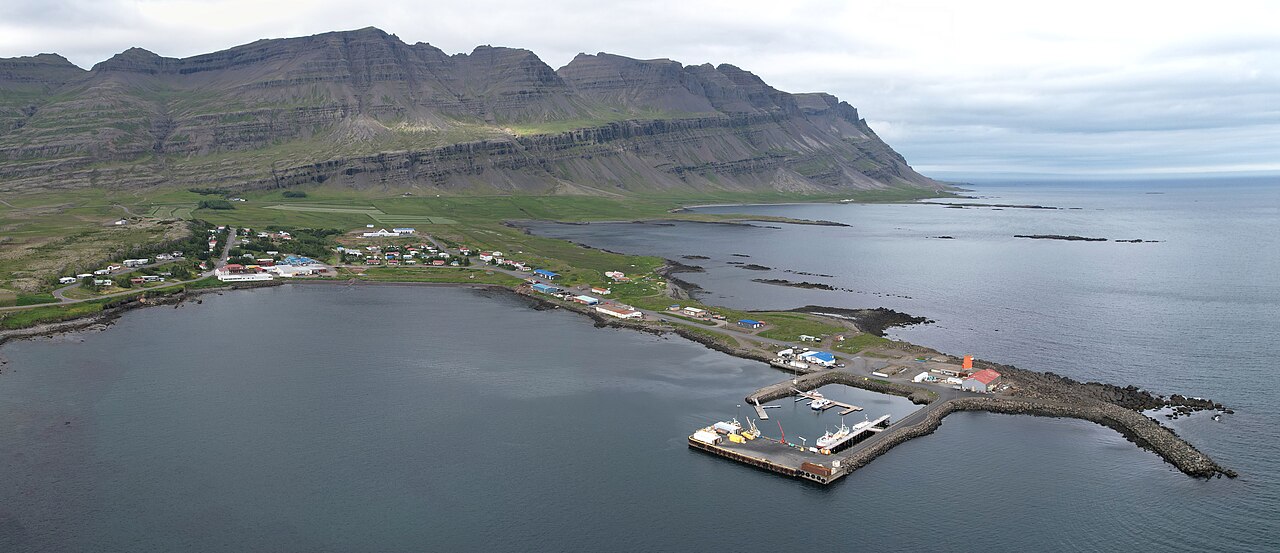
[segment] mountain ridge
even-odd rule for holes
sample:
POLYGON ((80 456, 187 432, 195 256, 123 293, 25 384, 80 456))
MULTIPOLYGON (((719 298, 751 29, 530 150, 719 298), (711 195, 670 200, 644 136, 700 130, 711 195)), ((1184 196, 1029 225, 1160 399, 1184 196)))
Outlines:
POLYGON ((449 54, 424 42, 409 44, 376 27, 281 39, 264 39, 207 54, 171 59, 134 46, 84 71, 56 53, 0 60, 0 191, 95 187, 128 188, 168 185, 262 188, 327 183, 358 187, 425 189, 454 193, 621 193, 654 190, 772 190, 816 192, 893 187, 940 189, 944 186, 919 174, 875 134, 852 106, 827 93, 786 93, 733 64, 685 65, 673 60, 639 60, 609 53, 582 54, 555 70, 530 50, 482 45, 467 53, 449 54))

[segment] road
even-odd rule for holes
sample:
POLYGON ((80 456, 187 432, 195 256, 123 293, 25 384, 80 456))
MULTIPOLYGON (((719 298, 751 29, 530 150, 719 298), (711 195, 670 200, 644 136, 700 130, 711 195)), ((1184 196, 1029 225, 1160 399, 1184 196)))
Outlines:
MULTIPOLYGON (((56 302, 24 306, 0 307, 0 311, 11 311, 58 305, 66 305, 101 299, 129 295, 137 292, 140 290, 129 290, 80 299, 73 299, 65 297, 65 292, 73 288, 80 286, 79 282, 61 287, 52 291, 52 295, 60 301, 56 302)), ((215 269, 225 266, 229 252, 236 239, 237 229, 229 228, 227 242, 223 249, 221 256, 215 263, 215 269)), ((163 287, 194 282, 208 277, 216 272, 212 269, 199 274, 196 278, 185 280, 166 282, 163 287)), ((111 277, 129 273, 145 267, 152 267, 172 262, 173 261, 165 261, 150 264, 135 268, 131 268, 115 273, 111 277)))

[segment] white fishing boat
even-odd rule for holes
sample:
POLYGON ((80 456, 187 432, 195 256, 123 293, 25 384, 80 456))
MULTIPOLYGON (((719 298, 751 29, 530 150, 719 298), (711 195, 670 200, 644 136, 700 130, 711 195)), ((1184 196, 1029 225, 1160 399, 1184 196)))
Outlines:
POLYGON ((829 431, 816 441, 817 448, 826 449, 839 443, 850 435, 859 431, 871 425, 871 421, 867 420, 857 423, 852 427, 846 426, 842 417, 840 427, 834 432, 829 431))
POLYGON ((844 438, 848 436, 853 430, 853 429, 843 424, 843 419, 841 425, 835 432, 828 431, 824 435, 817 439, 816 444, 819 449, 826 449, 838 443, 844 438))

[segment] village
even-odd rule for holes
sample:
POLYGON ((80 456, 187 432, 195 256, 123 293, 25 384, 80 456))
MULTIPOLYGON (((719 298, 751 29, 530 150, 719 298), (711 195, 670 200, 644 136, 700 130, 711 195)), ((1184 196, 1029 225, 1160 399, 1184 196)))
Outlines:
POLYGON ((474 248, 460 244, 452 244, 409 227, 380 228, 368 227, 349 231, 269 228, 260 230, 222 226, 209 228, 199 255, 205 259, 191 259, 182 251, 162 252, 151 257, 126 259, 91 272, 62 277, 59 292, 71 293, 77 287, 89 294, 117 293, 128 288, 162 285, 169 279, 208 275, 225 284, 256 283, 287 279, 360 280, 368 271, 395 268, 435 269, 456 275, 458 283, 474 278, 478 269, 488 276, 498 272, 520 280, 514 291, 564 307, 630 323, 672 325, 696 334, 712 335, 726 346, 750 349, 777 368, 801 374, 830 369, 873 367, 864 371, 870 377, 980 392, 1002 391, 999 374, 992 370, 973 371, 971 356, 959 365, 944 357, 914 358, 891 347, 868 350, 876 361, 858 355, 867 344, 886 344, 884 339, 873 342, 853 327, 824 327, 795 314, 774 314, 778 325, 757 316, 695 303, 653 305, 652 297, 643 308, 613 296, 619 285, 633 291, 666 290, 667 282, 655 274, 632 276, 621 270, 602 270, 600 281, 563 283, 562 274, 499 250, 474 248))
MULTIPOLYGON (((302 231, 240 229, 245 238, 237 239, 232 228, 226 263, 214 272, 219 280, 227 283, 268 281, 277 279, 362 277, 369 269, 394 267, 453 270, 482 268, 485 274, 500 272, 521 279, 515 291, 566 307, 621 321, 680 326, 721 335, 737 346, 747 346, 772 357, 770 363, 777 368, 802 374, 829 369, 841 369, 852 363, 871 377, 985 393, 1001 390, 1000 375, 992 369, 973 371, 972 358, 967 356, 961 364, 942 356, 923 358, 889 348, 871 352, 875 360, 849 354, 859 352, 859 347, 844 347, 846 340, 861 333, 855 330, 818 334, 795 333, 795 342, 760 334, 779 327, 763 319, 737 316, 727 310, 693 304, 671 304, 661 309, 645 309, 614 298, 614 287, 656 279, 654 275, 629 276, 621 270, 603 271, 603 280, 593 283, 562 284, 562 274, 496 250, 482 250, 459 244, 445 245, 441 240, 408 227, 377 229, 370 225, 364 229, 329 235, 338 245, 325 241, 324 261, 298 253, 296 234, 302 231), (838 352, 818 349, 824 342, 838 352)), ((223 227, 210 230, 209 248, 212 252, 229 231, 223 227)), ((651 284, 662 288, 666 283, 658 281, 651 284)))

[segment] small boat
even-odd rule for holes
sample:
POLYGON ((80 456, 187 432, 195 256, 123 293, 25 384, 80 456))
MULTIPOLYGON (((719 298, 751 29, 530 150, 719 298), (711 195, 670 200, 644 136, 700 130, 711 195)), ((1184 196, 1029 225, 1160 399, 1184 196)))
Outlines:
POLYGON ((833 403, 831 400, 824 398, 819 397, 810 402, 810 408, 816 411, 820 411, 832 405, 833 403))

